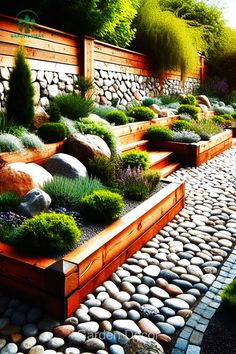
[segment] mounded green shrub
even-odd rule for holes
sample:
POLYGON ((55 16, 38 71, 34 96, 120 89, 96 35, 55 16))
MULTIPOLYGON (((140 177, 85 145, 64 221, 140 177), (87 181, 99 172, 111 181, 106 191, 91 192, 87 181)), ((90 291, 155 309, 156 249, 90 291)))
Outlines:
POLYGON ((106 114, 105 119, 110 123, 114 123, 116 125, 123 125, 128 123, 128 118, 124 112, 118 110, 114 110, 106 114))
POLYGON ((86 97, 86 94, 95 87, 94 86, 93 80, 86 78, 83 76, 79 75, 76 82, 75 83, 75 88, 79 90, 81 94, 82 97, 86 97))
POLYGON ((155 98, 149 97, 147 97, 142 100, 142 105, 146 107, 148 107, 152 105, 153 104, 157 104, 157 99, 155 98))
POLYGON ((163 95, 165 96, 160 96, 161 104, 168 106, 171 106, 173 104, 178 104, 179 106, 179 98, 177 96, 173 95, 163 95))
POLYGON ((223 302, 224 303, 228 306, 234 311, 236 311, 236 279, 234 279, 231 283, 226 286, 221 294, 221 298, 223 302))
POLYGON ((197 101, 196 97, 191 94, 188 94, 182 98, 181 99, 181 104, 188 105, 193 105, 195 106, 197 102, 197 101))
POLYGON ((41 255, 55 255, 68 252, 80 238, 80 231, 73 217, 60 213, 53 212, 49 213, 42 213, 30 219, 26 219, 16 231, 16 244, 19 248, 41 255))
POLYGON ((173 131, 172 140, 172 141, 186 143, 196 143, 200 141, 201 139, 201 137, 197 134, 195 132, 189 131, 173 131))
POLYGON ((19 138, 13 135, 9 134, 5 133, 7 134, 0 134, 0 152, 8 152, 19 151, 23 149, 24 147, 19 138))
POLYGON ((67 135, 68 132, 65 125, 62 123, 58 123, 48 122, 50 123, 45 123, 40 126, 37 132, 38 136, 45 142, 43 143, 53 143, 61 141, 65 139, 67 135))
POLYGON ((137 105, 132 107, 128 110, 127 114, 132 117, 135 118, 136 121, 147 121, 151 120, 155 118, 155 114, 152 110, 147 107, 139 106, 137 105))
POLYGON ((159 170, 149 170, 151 169, 144 171, 143 170, 142 175, 147 182, 148 182, 149 186, 149 192, 150 192, 160 183, 161 175, 159 170))
POLYGON ((189 114, 193 119, 197 119, 197 114, 201 112, 200 108, 193 105, 185 104, 183 104, 179 106, 178 111, 179 114, 186 113, 184 114, 189 114))
POLYGON ((222 128, 217 124, 213 121, 208 119, 202 119, 192 124, 193 128, 192 130, 201 137, 201 140, 209 140, 211 136, 212 136, 221 132, 222 130, 222 128))
POLYGON ((176 131, 188 130, 192 130, 193 128, 192 124, 190 122, 183 120, 177 120, 179 121, 175 121, 172 125, 172 129, 176 131))
POLYGON ((113 111, 117 109, 116 108, 112 106, 97 106, 99 107, 95 107, 92 112, 93 113, 97 115, 102 118, 105 118, 108 113, 113 111))
POLYGON ((94 104, 93 103, 92 99, 88 98, 85 98, 78 95, 72 94, 63 94, 57 96, 53 99, 54 105, 55 103, 58 107, 62 116, 64 116, 73 120, 77 120, 82 117, 86 117, 92 112, 94 104))
POLYGON ((115 185, 116 171, 115 161, 112 159, 108 159, 104 157, 100 156, 96 156, 92 159, 90 159, 87 168, 89 175, 93 177, 97 178, 102 181, 103 184, 107 186, 112 187, 115 185))
POLYGON ((32 133, 23 133, 21 137, 21 140, 25 148, 30 148, 34 149, 43 148, 44 146, 44 144, 40 138, 36 135, 32 133))
POLYGON ((150 142, 165 141, 171 140, 173 132, 169 128, 160 126, 153 126, 149 128, 148 128, 144 136, 144 139, 146 139, 150 141, 150 142))
POLYGON ((19 138, 21 138, 22 135, 26 133, 28 133, 28 131, 25 127, 18 125, 13 124, 12 126, 12 124, 8 124, 6 127, 5 132, 9 134, 11 134, 19 138))
POLYGON ((226 122, 225 118, 222 116, 216 115, 212 117, 211 120, 215 123, 219 125, 220 125, 224 126, 226 122))
POLYGON ((140 168, 143 170, 147 170, 149 166, 149 156, 147 152, 143 151, 128 151, 130 152, 123 153, 121 157, 122 168, 127 168, 128 166, 131 168, 140 168))
POLYGON ((5 192, 0 194, 0 211, 15 211, 19 205, 21 201, 21 198, 17 195, 15 193, 9 192, 5 192))
POLYGON ((92 193, 84 197, 80 201, 80 211, 83 217, 87 219, 100 222, 113 220, 118 217, 123 210, 125 206, 122 196, 117 193, 114 193, 107 190, 100 190, 92 193))
POLYGON ((32 124, 34 117, 34 89, 33 87, 30 68, 26 61, 23 47, 21 46, 17 51, 15 59, 15 64, 13 69, 11 72, 9 80, 9 90, 6 103, 7 119, 10 120, 14 120, 18 124, 28 127, 32 124))
POLYGON ((60 206, 65 207, 72 210, 78 210, 79 206, 80 199, 86 195, 91 193, 96 190, 104 188, 103 184, 97 179, 89 178, 83 178, 71 179, 61 176, 54 176, 53 180, 46 182, 43 186, 43 190, 51 196, 53 206, 60 206))
POLYGON ((50 119, 51 122, 59 122, 61 118, 60 108, 59 107, 56 103, 55 101, 50 101, 50 103, 49 107, 48 112, 50 119))
POLYGON ((229 114, 225 113, 224 115, 223 113, 223 118, 228 121, 233 121, 234 119, 231 114, 229 114))

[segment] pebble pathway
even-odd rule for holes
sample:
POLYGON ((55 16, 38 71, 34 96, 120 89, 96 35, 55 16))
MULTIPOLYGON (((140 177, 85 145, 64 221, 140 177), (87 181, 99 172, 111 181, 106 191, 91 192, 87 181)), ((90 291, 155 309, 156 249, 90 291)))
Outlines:
POLYGON ((232 173, 233 167, 236 163, 236 149, 231 149, 197 168, 182 168, 174 173, 168 178, 186 182, 186 201, 184 209, 150 241, 130 258, 106 281, 87 297, 74 314, 62 323, 47 316, 41 308, 30 305, 17 298, 17 293, 12 298, 0 292, 0 354, 19 354, 23 353, 36 354, 78 354, 82 353, 113 354, 135 353, 135 348, 142 346, 144 354, 150 347, 156 353, 163 353, 162 347, 171 342, 171 336, 180 332, 171 354, 199 354, 204 331, 220 303, 220 291, 236 274, 236 249, 234 249, 236 238, 236 179, 232 173))

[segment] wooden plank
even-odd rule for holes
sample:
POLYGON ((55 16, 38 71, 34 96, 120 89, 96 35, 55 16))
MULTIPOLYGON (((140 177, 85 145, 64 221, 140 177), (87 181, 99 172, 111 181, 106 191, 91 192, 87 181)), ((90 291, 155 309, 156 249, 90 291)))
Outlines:
POLYGON ((64 145, 64 141, 59 142, 50 144, 45 144, 45 148, 37 149, 25 149, 21 151, 0 153, 0 165, 5 163, 7 164, 17 162, 22 162, 26 163, 31 162, 37 163, 39 160, 40 162, 44 161, 56 153, 62 151, 64 145))
POLYGON ((111 64, 117 64, 129 67, 141 69, 146 70, 150 70, 150 63, 148 66, 148 63, 140 61, 138 61, 134 59, 127 58, 124 56, 116 56, 108 54, 102 53, 96 53, 95 58, 95 60, 111 64))
MULTIPOLYGON (((31 70, 41 70, 57 72, 61 72, 69 74, 77 74, 77 76, 80 72, 80 68, 79 65, 74 65, 64 64, 52 62, 43 61, 43 60, 28 59, 28 62, 30 66, 31 70)), ((14 67, 14 57, 12 56, 1 55, 0 58, 0 66, 13 67, 14 67)))
POLYGON ((227 140, 232 138, 232 131, 228 130, 224 131, 211 137, 209 141, 202 141, 198 143, 200 148, 200 153, 210 149, 211 148, 220 143, 223 141, 227 140))
POLYGON ((140 75, 149 77, 152 76, 152 72, 150 70, 146 69, 141 69, 129 67, 124 66, 116 64, 111 64, 102 62, 95 60, 94 64, 94 68, 98 70, 106 70, 110 71, 127 73, 140 75))
POLYGON ((94 78, 94 39, 88 36, 84 38, 84 47, 83 70, 83 76, 88 79, 93 80, 94 78))
MULTIPOLYGON (((27 37, 24 41, 25 43, 25 47, 30 47, 32 48, 56 52, 74 56, 77 55, 78 51, 78 43, 77 43, 73 46, 52 42, 42 38, 27 37)), ((0 41, 3 43, 8 43, 13 44, 17 46, 21 44, 22 40, 21 38, 17 38, 13 36, 12 32, 7 31, 0 29, 0 41)))
MULTIPOLYGON (((24 49, 25 49, 25 53, 27 58, 30 59, 34 59, 52 62, 74 65, 78 65, 78 56, 75 51, 73 56, 50 51, 47 51, 38 49, 30 48, 26 46, 24 49)), ((0 42, 0 55, 4 55, 13 56, 16 54, 16 49, 17 49, 16 45, 12 44, 9 44, 0 42)))

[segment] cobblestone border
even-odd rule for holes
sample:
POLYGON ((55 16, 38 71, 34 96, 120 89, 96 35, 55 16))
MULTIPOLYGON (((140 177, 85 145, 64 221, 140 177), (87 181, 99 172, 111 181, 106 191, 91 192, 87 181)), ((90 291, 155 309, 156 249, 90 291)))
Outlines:
POLYGON ((195 308, 191 316, 187 321, 186 324, 179 335, 173 348, 170 354, 200 354, 201 350, 201 344, 203 340, 205 332, 211 320, 222 301, 220 295, 219 295, 223 288, 233 280, 236 276, 236 246, 221 268, 218 276, 199 303, 195 308))

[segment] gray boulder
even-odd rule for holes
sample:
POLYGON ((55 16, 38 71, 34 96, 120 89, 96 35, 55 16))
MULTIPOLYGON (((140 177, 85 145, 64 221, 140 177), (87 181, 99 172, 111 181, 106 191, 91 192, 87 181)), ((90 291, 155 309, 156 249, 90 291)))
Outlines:
POLYGON ((51 203, 51 199, 49 195, 42 190, 38 188, 34 188, 26 194, 19 206, 17 212, 21 215, 23 215, 27 217, 32 217, 39 214, 41 212, 47 210, 51 203))
POLYGON ((87 167, 88 161, 96 156, 101 156, 109 159, 111 156, 111 152, 108 146, 104 140, 99 137, 95 135, 89 135, 91 134, 84 135, 80 133, 74 133, 69 136, 66 141, 65 146, 65 151, 70 155, 74 156, 87 167))
POLYGON ((87 177, 88 175, 86 167, 76 158, 70 155, 62 153, 57 153, 48 159, 46 163, 45 162, 44 167, 50 174, 55 175, 59 175, 70 178, 74 179, 75 178, 87 177))
POLYGON ((125 347, 125 353, 128 354, 164 354, 164 351, 161 345, 156 341, 152 338, 150 338, 140 335, 133 335, 135 336, 131 337, 125 347))

